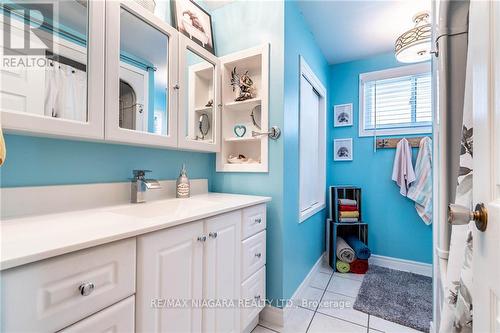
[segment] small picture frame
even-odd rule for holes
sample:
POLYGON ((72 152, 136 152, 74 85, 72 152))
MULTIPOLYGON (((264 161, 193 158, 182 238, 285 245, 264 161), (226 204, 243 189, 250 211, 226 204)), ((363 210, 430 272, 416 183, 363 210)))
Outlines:
POLYGON ((215 51, 213 37, 213 30, 212 26, 211 15, 202 8, 195 2, 191 0, 171 0, 172 16, 175 28, 180 32, 210 52, 215 55, 215 51))
POLYGON ((348 103, 350 104, 343 104, 335 105, 334 108, 334 127, 339 127, 352 126, 353 124, 353 113, 352 111, 353 107, 352 103, 348 103))
POLYGON ((334 161, 352 161, 353 159, 353 143, 352 138, 344 138, 342 139, 335 139, 334 142, 333 149, 334 161))

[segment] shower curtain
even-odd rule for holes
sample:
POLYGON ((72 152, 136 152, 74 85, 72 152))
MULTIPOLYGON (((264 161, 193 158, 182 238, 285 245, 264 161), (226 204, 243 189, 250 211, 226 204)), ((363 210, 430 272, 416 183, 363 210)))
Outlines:
POLYGON ((45 71, 45 101, 44 110, 46 116, 85 122, 87 109, 86 104, 87 98, 87 94, 86 72, 74 68, 51 59, 45 71))
MULTIPOLYGON (((455 225, 451 227, 450 245, 447 269, 446 286, 444 292, 444 303, 442 309, 439 331, 443 333, 461 333, 472 332, 472 239, 471 224, 467 225, 455 225)), ((461 138, 454 138, 459 145, 451 147, 454 157, 448 162, 455 162, 454 182, 449 184, 451 193, 449 197, 450 201, 472 209, 473 138, 472 92, 471 79, 471 64, 467 61, 465 77, 465 83, 463 97, 463 106, 461 118, 461 123, 450 122, 449 126, 455 126, 451 133, 461 138)), ((464 38, 462 47, 467 47, 467 29, 464 38)), ((467 59, 470 59, 471 50, 467 48, 467 59)), ((461 3, 465 4, 463 9, 468 13, 468 3, 461 3)), ((457 110, 448 109, 444 112, 452 112, 457 110)))

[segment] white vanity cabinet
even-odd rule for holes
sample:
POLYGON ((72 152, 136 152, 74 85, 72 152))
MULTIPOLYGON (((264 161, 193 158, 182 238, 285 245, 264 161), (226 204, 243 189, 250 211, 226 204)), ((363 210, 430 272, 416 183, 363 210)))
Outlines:
POLYGON ((179 332, 234 333, 249 332, 255 327, 265 298, 266 228, 266 203, 269 198, 223 194, 205 194, 196 199, 168 200, 161 204, 165 212, 151 214, 150 207, 157 207, 158 203, 147 203, 124 208, 101 209, 22 218, 5 222, 11 226, 4 226, 2 239, 9 239, 2 246, 0 281, 0 332, 9 332, 179 332), (58 235, 39 230, 58 229, 58 235), (204 202, 205 206, 198 208, 194 206, 204 202), (174 208, 188 212, 176 212, 174 208))
POLYGON ((144 235, 138 238, 137 308, 137 332, 202 332, 235 333, 253 329, 257 322, 262 303, 265 299, 265 250, 266 204, 261 204, 188 224, 144 235), (181 303, 185 300, 197 302, 201 300, 227 302, 219 307, 202 307, 201 304, 181 303), (256 236, 261 242, 258 247, 246 247, 244 244, 256 236), (246 300, 244 307, 237 302, 243 298, 246 300))
MULTIPOLYGON (((204 281, 204 299, 213 300, 231 301, 240 299, 240 281, 241 221, 241 210, 206 219, 205 229, 208 236, 206 243, 205 268, 206 273, 204 281)), ((240 333, 240 311, 237 303, 233 306, 229 305, 218 308, 208 308, 204 309, 203 321, 203 332, 240 333)))
POLYGON ((135 314, 134 310, 135 304, 135 296, 130 296, 130 297, 111 306, 60 331, 62 333, 107 333, 111 332, 124 333, 131 333, 135 331, 135 314))
POLYGON ((16 2, 17 10, 13 10, 12 4, 2 4, 3 11, 0 15, 0 33, 10 36, 10 46, 2 38, 0 46, 3 50, 2 59, 5 65, 0 69, 0 115, 2 128, 8 133, 25 133, 72 138, 104 140, 104 34, 105 18, 104 1, 85 1, 56 1, 41 5, 34 2, 16 2), (42 15, 45 21, 43 29, 39 28, 38 15, 35 17, 28 14, 36 11, 42 15), (31 24, 30 34, 26 34, 22 21, 31 24), (28 48, 27 37, 32 41, 28 48))
POLYGON ((205 237, 203 220, 155 232, 138 237, 137 273, 136 320, 137 332, 200 332, 202 325, 202 308, 192 308, 181 303, 186 300, 200 300, 203 296, 203 269, 204 243, 201 237, 205 237))
POLYGON ((64 328, 113 304, 134 294, 135 290, 135 257, 136 245, 135 238, 132 238, 68 254, 2 271, 0 275, 1 287, 1 318, 0 323, 2 332, 54 332, 64 328))
POLYGON ((240 295, 240 258, 241 210, 206 219, 138 237, 138 249, 137 328, 137 332, 205 332, 236 333, 240 331, 240 316, 238 307, 209 308, 192 302, 200 302, 204 300, 238 300, 240 295))

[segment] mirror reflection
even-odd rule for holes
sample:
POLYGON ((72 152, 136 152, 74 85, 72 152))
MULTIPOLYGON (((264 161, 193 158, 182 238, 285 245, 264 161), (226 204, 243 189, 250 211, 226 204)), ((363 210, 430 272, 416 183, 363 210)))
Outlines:
POLYGON ((126 129, 168 136, 168 36, 126 10, 122 8, 120 18, 120 79, 119 86, 120 90, 119 107, 119 127, 126 129))
POLYGON ((4 51, 4 62, 1 70, 0 107, 2 111, 36 114, 41 116, 87 122, 87 76, 88 2, 84 0, 76 1, 59 1, 39 3, 31 2, 6 3, 2 4, 0 34, 4 36, 8 35, 10 40, 2 38, 0 46, 4 51), (33 38, 24 31, 31 31, 38 38, 33 38))
POLYGON ((187 66, 184 73, 187 84, 187 92, 184 103, 188 109, 183 111, 187 113, 185 131, 187 139, 192 140, 213 142, 214 138, 213 124, 214 104, 215 97, 214 86, 214 76, 215 70, 214 65, 196 54, 189 49, 186 49, 187 66))

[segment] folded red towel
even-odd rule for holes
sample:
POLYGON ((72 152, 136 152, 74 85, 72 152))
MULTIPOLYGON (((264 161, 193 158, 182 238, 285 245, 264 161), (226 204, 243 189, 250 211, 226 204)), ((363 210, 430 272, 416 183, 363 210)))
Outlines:
POLYGON ((369 266, 368 265, 368 260, 355 259, 350 265, 350 271, 351 273, 360 274, 365 274, 367 271, 369 266))
POLYGON ((340 212, 341 211, 354 211, 358 210, 357 206, 341 205, 339 207, 340 212))

